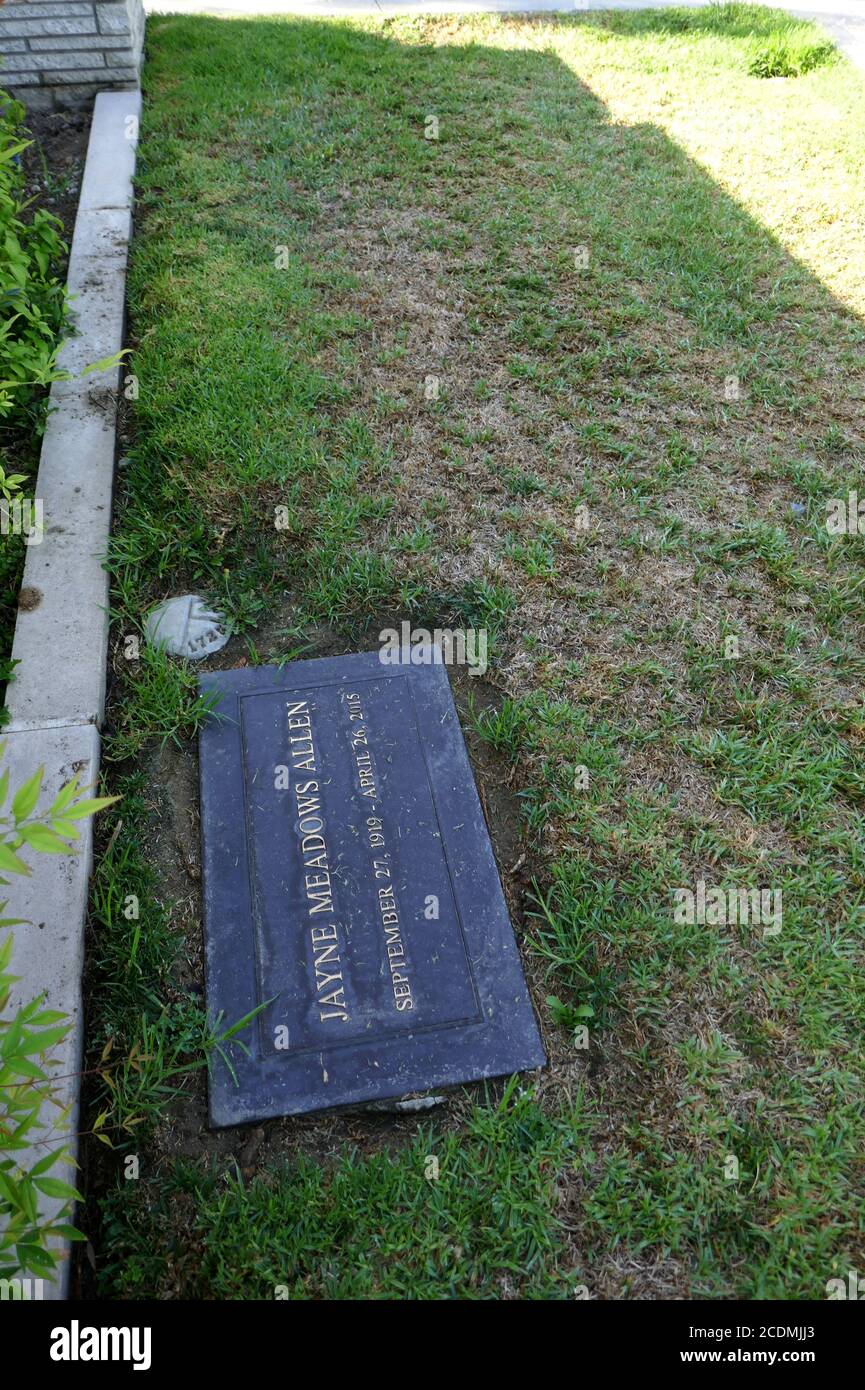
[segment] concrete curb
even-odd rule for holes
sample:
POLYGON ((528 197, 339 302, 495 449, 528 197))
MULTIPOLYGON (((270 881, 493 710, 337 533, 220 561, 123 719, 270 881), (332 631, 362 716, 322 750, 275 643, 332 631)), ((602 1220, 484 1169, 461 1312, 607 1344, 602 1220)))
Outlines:
POLYGON ((82 187, 67 276, 77 334, 64 345, 57 363, 75 379, 53 384, 37 482, 37 495, 44 505, 44 535, 41 543, 28 548, 22 585, 28 590, 29 607, 18 612, 12 656, 21 663, 6 693, 11 720, 8 730, 44 728, 47 723, 100 723, 103 711, 108 627, 108 577, 102 566, 109 538, 115 449, 117 370, 80 376, 86 366, 122 349, 127 248, 130 240, 135 141, 127 137, 127 116, 140 116, 140 92, 101 93, 96 99, 82 187))
MULTIPOLYGON (((141 102, 139 91, 102 92, 96 97, 83 182, 69 261, 68 281, 77 336, 64 345, 57 362, 75 378, 53 384, 36 488, 44 509, 44 539, 28 548, 23 579, 29 606, 18 611, 12 655, 20 664, 6 694, 12 720, 0 734, 6 741, 12 787, 17 786, 44 763, 47 772, 40 806, 45 806, 76 772, 82 785, 95 780, 99 769, 99 725, 103 715, 107 659, 109 583, 103 564, 109 541, 116 440, 118 369, 81 377, 83 366, 119 352, 123 343, 126 266, 131 229, 136 138, 141 102)), ((19 977, 10 1002, 12 1010, 38 995, 70 1017, 71 1027, 64 1043, 53 1050, 60 1108, 48 1116, 31 1149, 16 1157, 27 1168, 52 1147, 75 1146, 83 1037, 81 987, 92 853, 92 825, 84 820, 76 855, 37 857, 31 879, 10 878, 7 915, 29 922, 14 929, 13 973, 19 977)), ((65 1258, 54 1281, 44 1281, 44 1298, 66 1297, 70 1262, 65 1258)), ((42 1212, 53 1216, 59 1204, 43 1198, 42 1212)), ((74 1182, 74 1171, 64 1175, 59 1165, 51 1174, 74 1182)), ((68 1257, 68 1241, 55 1246, 68 1257)))

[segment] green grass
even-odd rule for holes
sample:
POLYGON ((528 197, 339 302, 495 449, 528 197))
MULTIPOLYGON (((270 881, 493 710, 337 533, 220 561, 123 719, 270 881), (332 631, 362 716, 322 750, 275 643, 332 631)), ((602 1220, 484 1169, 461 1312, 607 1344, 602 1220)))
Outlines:
MULTIPOLYGON (((865 88, 812 27, 752 6, 692 10, 556 17, 334 22, 151 19, 130 310, 141 390, 111 559, 117 636, 138 630, 151 601, 193 587, 225 607, 252 660, 280 660, 326 627, 346 648, 373 643, 383 616, 491 628, 491 686, 467 717, 518 798, 529 882, 519 932, 540 978, 537 999, 554 1055, 543 1093, 388 1143, 363 1128, 364 1149, 310 1162, 292 1130, 288 1165, 247 1179, 232 1165, 180 1162, 158 1132, 159 1102, 146 1090, 147 1162, 139 1185, 102 1174, 102 1293, 251 1298, 286 1283, 292 1296, 556 1296, 581 1283, 596 1297, 822 1297, 826 1280, 861 1259, 863 836, 863 539, 828 535, 825 504, 861 484, 862 287, 857 271, 864 204, 865 88), (767 938, 754 923, 707 926, 673 919, 673 891, 698 882, 783 892, 783 932, 767 938), (426 1153, 443 1152, 454 1181, 433 1186, 417 1173, 426 1153), (573 1047, 574 1020, 588 1020, 590 1048, 573 1047), (575 1069, 583 1086, 578 1118, 568 1102, 575 1069), (423 138, 428 115, 439 117, 439 140, 423 138), (276 613, 287 636, 263 638, 276 613)), ((132 806, 96 881, 100 938, 92 983, 94 1046, 113 1038, 122 1059, 149 1028, 168 1071, 203 1055, 180 965, 198 947, 197 922, 178 945, 147 864, 160 813, 145 797, 147 760, 166 739, 186 749, 204 712, 174 666, 119 661, 107 750, 132 806), (133 929, 116 903, 140 890, 143 915, 133 929)))
MULTIPOLYGON (((113 761, 123 762, 139 753, 153 740, 178 742, 181 733, 190 738, 197 732, 215 703, 214 697, 204 697, 197 693, 198 676, 194 668, 174 662, 161 647, 150 646, 143 637, 128 633, 136 642, 136 655, 128 657, 130 697, 113 730, 108 756, 113 761)), ((125 641, 120 650, 126 653, 125 641)))
POLYGON ((327 1167, 303 1157, 273 1174, 245 1181, 238 1170, 223 1177, 188 1164, 178 1165, 157 1196, 142 1184, 131 1197, 119 1192, 107 1204, 105 1235, 109 1253, 116 1239, 119 1258, 109 1254, 101 1283, 106 1296, 146 1297, 170 1280, 178 1296, 226 1299, 387 1299, 509 1297, 568 1298, 578 1284, 557 1207, 555 1176, 574 1151, 583 1128, 579 1109, 553 1122, 528 1096, 516 1094, 512 1085, 499 1105, 475 1108, 462 1135, 420 1131, 398 1156, 349 1152, 327 1167))

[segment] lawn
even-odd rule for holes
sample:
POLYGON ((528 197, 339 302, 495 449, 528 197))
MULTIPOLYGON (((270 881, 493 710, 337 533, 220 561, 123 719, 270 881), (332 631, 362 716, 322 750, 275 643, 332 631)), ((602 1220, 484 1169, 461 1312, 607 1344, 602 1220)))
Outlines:
POLYGON ((126 800, 104 819, 90 943, 91 1121, 114 1148, 90 1143, 85 1174, 96 1289, 105 1296, 227 1298, 353 1296, 823 1298, 827 1279, 863 1264, 862 961, 863 929, 863 536, 827 530, 827 505, 861 486, 865 85, 810 27, 757 8, 727 5, 704 11, 338 22, 151 17, 129 315, 139 389, 121 478, 113 556, 115 643, 106 745, 109 787, 126 800), (211 666, 371 648, 394 622, 488 628, 492 661, 483 680, 455 670, 454 684, 551 1064, 519 1085, 470 1088, 427 1123, 369 1115, 318 1117, 214 1136, 205 1130, 203 1058, 217 1045, 203 1018, 195 776, 196 678, 132 642, 152 601, 192 589, 225 607, 236 635, 211 666), (699 886, 769 892, 782 913, 768 921, 682 913, 676 891, 699 886))

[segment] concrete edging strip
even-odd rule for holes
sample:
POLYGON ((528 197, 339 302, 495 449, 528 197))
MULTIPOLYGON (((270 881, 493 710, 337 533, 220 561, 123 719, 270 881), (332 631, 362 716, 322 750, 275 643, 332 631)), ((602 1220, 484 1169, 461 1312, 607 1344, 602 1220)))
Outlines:
MULTIPOLYGON (((35 490, 43 505, 43 540, 28 547, 22 584, 29 602, 18 611, 12 655, 19 663, 6 691, 11 720, 2 731, 13 788, 44 763, 46 776, 40 805, 46 805, 76 772, 82 785, 94 781, 99 771, 99 728, 104 708, 109 618, 109 579, 103 564, 109 543, 116 443, 118 368, 81 377, 84 366, 117 353, 123 346, 126 265, 132 225, 133 181, 141 97, 138 89, 97 94, 67 277, 76 336, 64 344, 57 361, 74 379, 53 383, 35 490)), ((47 1116, 33 1146, 15 1157, 25 1169, 55 1146, 75 1151, 83 1035, 81 989, 92 852, 92 824, 83 820, 74 856, 38 855, 30 878, 11 878, 4 891, 9 916, 27 920, 14 930, 12 1011, 38 995, 69 1017, 71 1025, 65 1041, 52 1051, 59 1109, 47 1116)), ((69 1259, 63 1258, 54 1280, 39 1281, 38 1297, 64 1298, 68 1291, 69 1259)), ((54 1216, 60 1203, 42 1198, 41 1213, 54 1216)), ((75 1175, 58 1165, 51 1174, 75 1183, 75 1175)), ((68 1258, 69 1242, 57 1240, 54 1247, 68 1258)))

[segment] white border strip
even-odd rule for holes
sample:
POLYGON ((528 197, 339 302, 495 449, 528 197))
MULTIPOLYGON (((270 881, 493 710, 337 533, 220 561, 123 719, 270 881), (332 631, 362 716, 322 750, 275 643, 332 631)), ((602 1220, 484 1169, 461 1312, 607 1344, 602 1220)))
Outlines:
POLYGON ((6 691, 11 730, 102 722, 108 631, 109 579, 102 565, 109 541, 115 457, 117 370, 81 376, 86 365, 118 353, 123 345, 126 263, 131 230, 135 150, 141 105, 140 91, 105 92, 96 96, 84 175, 67 275, 76 335, 63 345, 57 363, 75 378, 52 386, 35 496, 44 505, 42 542, 29 545, 23 579, 29 602, 18 614, 12 656, 21 663, 6 691))

